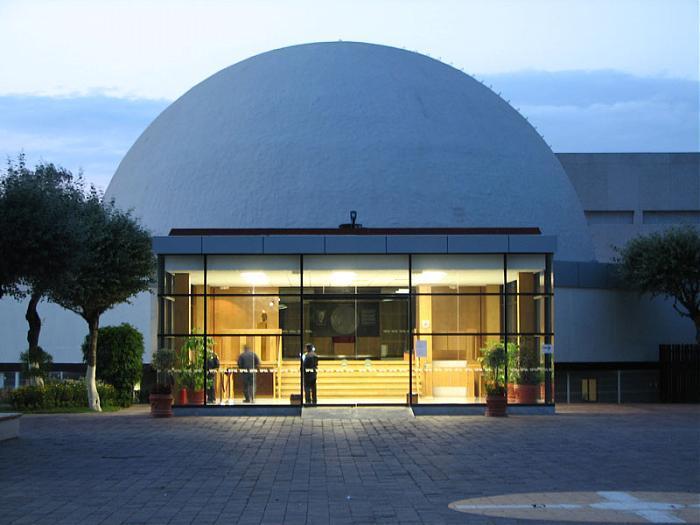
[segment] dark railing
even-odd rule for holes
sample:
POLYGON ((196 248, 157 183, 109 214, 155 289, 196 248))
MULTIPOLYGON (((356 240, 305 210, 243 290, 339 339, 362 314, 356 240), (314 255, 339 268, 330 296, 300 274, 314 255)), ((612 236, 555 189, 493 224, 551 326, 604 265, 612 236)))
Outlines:
POLYGON ((685 403, 700 402, 700 345, 694 344, 679 344, 675 345, 659 345, 659 377, 660 401, 668 403, 685 403))

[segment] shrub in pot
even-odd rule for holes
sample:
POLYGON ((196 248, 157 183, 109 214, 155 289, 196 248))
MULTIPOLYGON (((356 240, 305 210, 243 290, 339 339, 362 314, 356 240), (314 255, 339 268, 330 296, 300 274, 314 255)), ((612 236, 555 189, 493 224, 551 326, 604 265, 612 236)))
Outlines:
POLYGON ((505 347, 502 342, 493 342, 485 348, 481 349, 481 358, 480 358, 487 395, 486 400, 486 415, 500 417, 506 416, 507 402, 506 395, 505 372, 507 356, 505 347))
POLYGON ((535 338, 524 338, 517 354, 517 358, 516 393, 516 398, 519 403, 530 404, 536 403, 540 395, 540 386, 542 382, 542 372, 540 368, 540 358, 535 338))
POLYGON ((156 384, 149 397, 149 401, 151 406, 151 415, 154 417, 171 417, 173 414, 172 410, 173 398, 172 393, 173 381, 173 370, 175 362, 175 353, 172 349, 162 348, 153 353, 152 365, 156 370, 156 375, 157 379, 156 384))
MULTIPOLYGON (((178 382, 181 388, 187 388, 187 400, 189 404, 200 405, 204 404, 204 359, 205 352, 210 363, 214 356, 213 348, 214 342, 212 337, 206 337, 206 349, 204 342, 204 336, 198 335, 192 335, 186 339, 178 352, 177 361, 179 371, 180 369, 178 382)), ((213 377, 208 377, 207 382, 208 387, 213 380, 213 377)))

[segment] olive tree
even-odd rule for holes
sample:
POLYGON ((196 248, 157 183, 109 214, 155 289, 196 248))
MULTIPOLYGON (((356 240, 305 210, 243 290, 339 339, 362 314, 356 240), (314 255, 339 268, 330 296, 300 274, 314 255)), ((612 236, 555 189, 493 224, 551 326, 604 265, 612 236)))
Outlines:
POLYGON ((101 315, 112 307, 125 302, 138 293, 149 289, 155 271, 155 259, 152 252, 150 235, 129 212, 124 212, 115 207, 114 203, 105 201, 103 196, 93 190, 84 195, 75 212, 81 224, 78 236, 82 247, 71 259, 71 266, 67 276, 51 288, 49 296, 52 301, 80 315, 87 322, 89 331, 86 358, 87 365, 86 378, 89 405, 92 410, 101 411, 100 401, 96 386, 96 361, 99 324, 101 315))
MULTIPOLYGON (((50 287, 66 272, 71 258, 80 247, 75 234, 78 225, 71 211, 83 194, 83 185, 81 177, 74 177, 69 171, 51 164, 39 164, 33 170, 27 167, 24 155, 19 155, 17 161, 9 161, 6 169, 0 177, 0 254, 0 296, 9 295, 19 299, 29 298, 25 315, 28 325, 27 340, 29 349, 23 355, 30 370, 38 367, 46 359, 39 346, 41 319, 38 313, 38 304, 47 294, 50 287)), ((36 382, 41 384, 41 374, 30 374, 29 377, 36 377, 36 382)))
POLYGON ((696 342, 700 345, 700 229, 688 226, 668 229, 664 231, 634 238, 620 251, 617 259, 622 279, 632 288, 642 293, 646 293, 652 296, 666 296, 673 299, 673 307, 682 316, 693 320, 696 330, 696 342))

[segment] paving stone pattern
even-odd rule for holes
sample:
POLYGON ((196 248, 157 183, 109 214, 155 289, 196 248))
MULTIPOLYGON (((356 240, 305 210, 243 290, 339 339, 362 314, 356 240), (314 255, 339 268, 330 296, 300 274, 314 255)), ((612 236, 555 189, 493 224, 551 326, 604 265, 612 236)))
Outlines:
POLYGON ((25 524, 174 524, 197 523, 255 524, 454 523, 531 523, 535 522, 471 515, 450 510, 447 505, 455 500, 529 492, 564 491, 655 491, 698 492, 700 488, 700 412, 697 406, 650 406, 639 407, 559 407, 557 416, 513 416, 501 419, 480 416, 352 419, 323 419, 288 417, 181 417, 153 420, 142 406, 111 414, 34 415, 22 417, 22 438, 0 443, 0 523, 25 524))

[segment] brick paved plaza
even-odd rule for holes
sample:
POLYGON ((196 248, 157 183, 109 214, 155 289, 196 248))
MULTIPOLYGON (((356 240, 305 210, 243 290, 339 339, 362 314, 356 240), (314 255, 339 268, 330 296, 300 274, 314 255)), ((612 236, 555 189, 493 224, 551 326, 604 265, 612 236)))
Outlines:
MULTIPOLYGON (((150 419, 142 406, 112 414, 35 415, 22 417, 22 438, 0 443, 0 523, 92 524, 143 523, 320 523, 531 523, 535 522, 461 513, 447 507, 456 500, 532 492, 627 491, 700 493, 700 411, 697 406, 562 406, 557 416, 519 416, 502 419, 479 417, 443 417, 352 419, 318 419, 287 417, 179 417, 163 420, 150 419)), ((700 521, 700 509, 692 510, 692 521, 700 521)), ((630 522, 649 522, 631 513, 630 522)))

